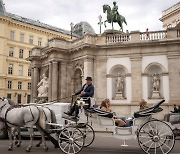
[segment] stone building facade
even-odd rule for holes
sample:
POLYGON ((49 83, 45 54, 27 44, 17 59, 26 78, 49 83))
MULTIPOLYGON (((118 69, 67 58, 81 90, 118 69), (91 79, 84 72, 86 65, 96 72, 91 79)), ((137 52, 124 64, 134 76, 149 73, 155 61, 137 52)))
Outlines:
MULTIPOLYGON (((51 38, 56 37, 67 39, 71 39, 71 35, 70 31, 65 30, 51 26, 52 25, 45 24, 37 20, 34 20, 19 16, 12 13, 7 12, 5 8, 2 0, 0 0, 0 67, 1 65, 0 72, 0 97, 7 97, 18 103, 29 103, 31 96, 31 73, 30 62, 25 59, 32 55, 30 51, 35 46, 43 47, 47 45, 47 40, 51 38)), ((73 38, 77 37, 73 33, 73 38)))
POLYGON ((88 76, 92 76, 95 89, 95 94, 94 98, 98 104, 104 99, 109 98, 113 106, 113 110, 122 115, 128 115, 139 109, 138 107, 140 99, 145 99, 150 105, 161 99, 165 99, 164 107, 164 113, 170 112, 170 107, 173 103, 180 105, 180 40, 179 29, 175 28, 165 30, 149 32, 148 36, 146 32, 133 31, 128 34, 110 30, 105 32, 101 35, 92 35, 86 34, 82 37, 78 39, 68 41, 60 38, 52 38, 46 47, 42 48, 36 47, 32 49, 32 56, 30 58, 32 69, 32 100, 37 99, 37 85, 44 73, 49 79, 49 86, 48 97, 49 101, 59 101, 63 102, 70 101, 71 94, 78 90, 85 81, 84 79, 88 76), (153 90, 152 92, 153 85, 152 80, 153 74, 158 74, 159 81, 158 96, 153 97, 153 90), (123 78, 123 97, 120 98, 116 97, 117 92, 116 89, 118 76, 123 78))
POLYGON ((180 23, 180 12, 179 14, 180 10, 180 2, 177 3, 169 8, 167 9, 162 12, 162 18, 161 16, 160 21, 164 22, 163 23, 163 28, 165 29, 169 28, 176 27, 176 25, 180 23))

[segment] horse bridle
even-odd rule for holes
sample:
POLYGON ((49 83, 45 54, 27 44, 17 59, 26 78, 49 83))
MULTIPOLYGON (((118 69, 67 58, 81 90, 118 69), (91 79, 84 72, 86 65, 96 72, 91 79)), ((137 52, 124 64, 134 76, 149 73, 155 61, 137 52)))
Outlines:
MULTIPOLYGON (((4 105, 0 107, 0 113, 4 107, 7 105, 5 103, 4 105)), ((0 117, 0 121, 3 122, 7 121, 3 118, 1 117, 0 117)))
POLYGON ((6 105, 5 103, 4 105, 0 107, 0 113, 2 110, 6 105))

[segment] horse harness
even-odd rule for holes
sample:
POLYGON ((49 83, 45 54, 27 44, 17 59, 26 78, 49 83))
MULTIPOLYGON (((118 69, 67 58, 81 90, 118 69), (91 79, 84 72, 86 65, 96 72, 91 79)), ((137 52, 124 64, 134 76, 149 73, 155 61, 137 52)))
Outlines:
MULTIPOLYGON (((16 108, 20 108, 24 106, 20 105, 12 105, 14 106, 10 106, 6 111, 5 114, 5 118, 0 117, 0 121, 4 122, 6 127, 9 128, 8 124, 15 126, 20 126, 17 124, 12 123, 7 120, 7 116, 8 112, 16 108)), ((32 120, 25 122, 28 123, 34 121, 35 118, 33 114, 30 105, 29 108, 32 118, 32 120)), ((0 109, 0 113, 2 111, 3 107, 7 106, 6 105, 5 103, 0 109)), ((39 111, 38 107, 37 108, 39 111)))

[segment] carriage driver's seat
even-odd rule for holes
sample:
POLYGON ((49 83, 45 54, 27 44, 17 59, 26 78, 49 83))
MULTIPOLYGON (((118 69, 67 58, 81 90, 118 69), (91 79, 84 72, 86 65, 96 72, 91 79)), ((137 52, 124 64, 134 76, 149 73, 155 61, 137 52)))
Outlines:
POLYGON ((90 97, 84 97, 82 98, 78 98, 77 101, 78 106, 82 107, 86 110, 94 107, 95 103, 95 102, 94 98, 90 97))

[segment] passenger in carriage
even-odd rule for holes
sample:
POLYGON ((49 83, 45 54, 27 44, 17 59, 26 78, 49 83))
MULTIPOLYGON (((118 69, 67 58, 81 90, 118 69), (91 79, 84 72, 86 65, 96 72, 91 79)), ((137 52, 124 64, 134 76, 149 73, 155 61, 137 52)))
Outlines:
MULTIPOLYGON (((88 98, 86 102, 87 104, 88 102, 88 107, 86 108, 90 107, 90 97, 93 97, 94 93, 94 87, 92 83, 92 79, 91 77, 87 77, 86 80, 86 82, 79 91, 72 95, 73 97, 73 95, 77 95, 82 98, 88 98)), ((71 111, 65 112, 64 113, 70 116, 73 116, 73 114, 75 118, 78 117, 79 112, 79 108, 76 101, 72 106, 70 110, 71 111)))
POLYGON ((143 99, 142 98, 139 104, 139 108, 140 106, 139 110, 144 110, 142 109, 148 108, 147 102, 143 99))
MULTIPOLYGON (((126 121, 127 120, 124 120, 114 115, 114 117, 112 117, 116 120, 115 121, 116 126, 123 127, 127 127, 131 126, 131 123, 126 121)), ((100 109, 104 111, 112 112, 112 110, 110 108, 110 100, 108 99, 104 99, 106 100, 103 100, 100 106, 100 109)))
MULTIPOLYGON (((120 120, 124 121, 124 123, 120 122, 120 124, 124 124, 125 127, 130 127, 132 124, 132 119, 135 117, 132 115, 131 114, 128 118, 128 119, 124 116, 118 116, 120 117, 116 116, 114 117, 119 120, 120 118, 120 120)), ((106 105, 104 105, 103 101, 101 105, 100 108, 101 109, 107 111, 112 112, 112 109, 110 107, 111 104, 109 99, 108 98, 104 100, 104 101, 106 105)), ((144 110, 142 109, 148 108, 147 102, 143 99, 142 98, 139 104, 139 110, 144 110)))

